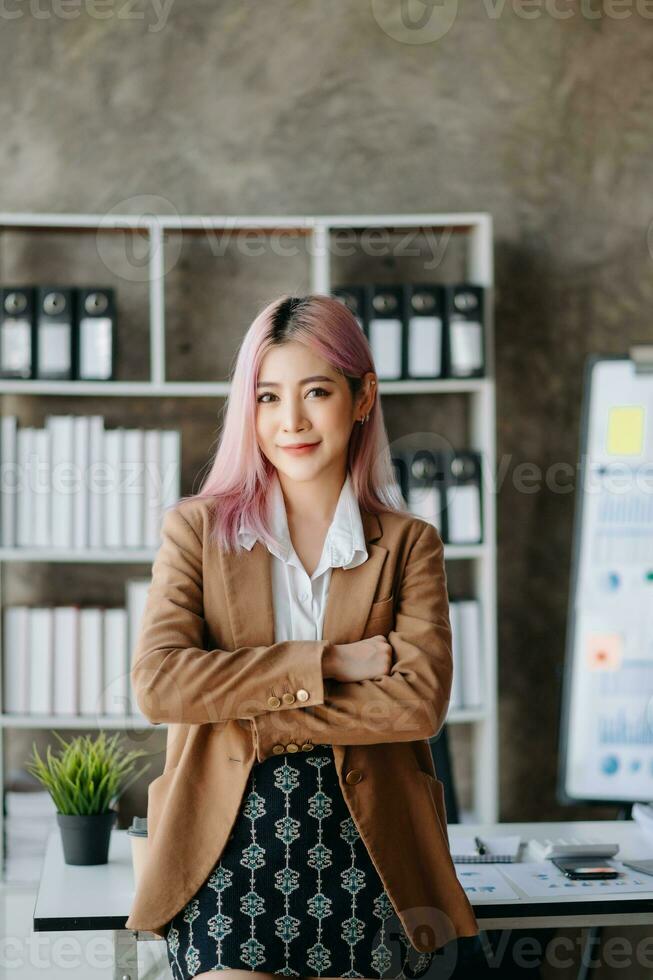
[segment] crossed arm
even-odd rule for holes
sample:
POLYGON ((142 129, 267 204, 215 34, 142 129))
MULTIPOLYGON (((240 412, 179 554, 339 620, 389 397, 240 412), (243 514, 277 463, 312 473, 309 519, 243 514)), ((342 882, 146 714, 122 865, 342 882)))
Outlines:
POLYGON ((131 677, 138 705, 149 721, 197 724, 243 719, 251 724, 259 762, 268 757, 277 743, 312 741, 346 745, 424 739, 440 732, 449 704, 452 676, 451 634, 442 542, 436 528, 426 522, 412 542, 398 589, 394 629, 386 636, 394 654, 389 674, 378 678, 344 683, 323 676, 322 659, 329 641, 285 641, 266 646, 241 647, 233 651, 203 648, 202 544, 194 530, 177 510, 169 510, 164 519, 161 544, 154 563, 139 639, 132 657, 131 677), (268 692, 301 691, 309 697, 270 709, 267 702, 268 692))

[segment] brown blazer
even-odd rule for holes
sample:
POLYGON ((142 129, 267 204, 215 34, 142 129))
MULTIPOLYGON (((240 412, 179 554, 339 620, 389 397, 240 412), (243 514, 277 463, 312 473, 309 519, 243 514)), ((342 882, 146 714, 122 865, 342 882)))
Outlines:
POLYGON ((187 499, 165 514, 139 637, 132 656, 131 679, 138 705, 150 722, 168 724, 165 769, 148 787, 149 858, 140 878, 126 927, 164 935, 165 924, 187 903, 208 876, 228 840, 253 764, 284 751, 306 751, 319 742, 331 743, 343 797, 414 948, 433 951, 456 937, 477 935, 479 927, 450 857, 442 783, 436 777, 428 739, 440 732, 447 713, 452 679, 451 635, 442 540, 433 525, 407 514, 361 512, 369 558, 355 569, 333 568, 321 641, 275 641, 270 554, 261 542, 230 555, 208 542, 209 502, 187 499), (390 675, 346 684, 322 676, 321 657, 330 644, 352 642, 378 634, 386 635, 394 654, 390 675))

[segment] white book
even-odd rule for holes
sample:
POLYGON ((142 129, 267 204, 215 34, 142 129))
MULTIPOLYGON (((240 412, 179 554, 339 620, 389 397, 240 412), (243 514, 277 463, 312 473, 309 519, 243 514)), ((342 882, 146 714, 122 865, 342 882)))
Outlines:
MULTIPOLYGON (((129 647, 128 654, 130 665, 135 648, 140 636, 142 619, 152 578, 147 579, 131 579, 126 582, 128 626, 128 637, 129 647)), ((130 686, 130 693, 131 709, 129 713, 139 717, 143 717, 130 686)))
POLYGON ((160 434, 158 430, 146 430, 144 437, 144 546, 156 549, 160 545, 161 504, 162 496, 161 489, 160 434))
POLYGON ((21 821, 26 819, 41 820, 45 815, 55 814, 56 809, 49 792, 45 790, 5 790, 5 806, 8 819, 17 818, 21 821))
POLYGON ((124 546, 122 512, 123 496, 121 490, 121 472, 123 453, 123 428, 117 428, 104 431, 104 452, 106 468, 106 492, 104 496, 104 547, 109 548, 120 548, 124 546))
POLYGON ((0 463, 3 476, 1 502, 1 527, 2 531, 1 540, 4 547, 11 548, 16 546, 18 488, 20 484, 17 455, 17 417, 13 415, 2 416, 0 432, 0 463))
POLYGON ((483 701, 483 687, 484 681, 483 672, 482 639, 480 608, 480 602, 476 599, 458 600, 459 632, 461 639, 463 666, 462 676, 463 698, 464 706, 469 708, 482 706, 483 701))
POLYGON ((26 714, 29 710, 29 608, 23 605, 7 606, 4 610, 3 627, 3 711, 7 713, 26 714))
POLYGON ((79 715, 79 607, 72 605, 55 607, 54 612, 54 714, 59 715, 79 715))
POLYGON ((177 430, 160 430, 161 490, 161 501, 160 522, 165 510, 179 501, 180 495, 181 449, 181 433, 177 430))
POLYGON ((52 714, 53 706, 53 690, 54 668, 53 664, 54 632, 54 610, 52 606, 36 606, 29 609, 29 671, 30 675, 29 710, 31 714, 52 714))
POLYGON ((19 482, 20 492, 18 497, 17 518, 17 547, 30 547, 32 543, 34 516, 34 495, 31 491, 31 482, 30 477, 32 456, 34 449, 34 427, 26 426, 18 429, 17 436, 17 451, 19 482))
POLYGON ((70 415, 46 416, 46 428, 50 432, 52 473, 51 510, 52 546, 56 548, 73 549, 73 505, 75 498, 76 478, 74 460, 74 416, 70 415))
POLYGON ((87 549, 90 543, 89 532, 89 484, 90 418, 86 416, 76 416, 74 420, 74 456, 77 490, 74 501, 73 547, 78 550, 87 549))
POLYGON ((94 607, 84 607, 79 610, 80 629, 79 634, 79 714, 84 715, 101 715, 103 711, 103 609, 94 607))
POLYGON ((463 707, 462 670, 462 661, 460 645, 460 630, 458 602, 453 600, 449 604, 449 616, 452 634, 453 675, 450 702, 450 709, 458 709, 463 707))
POLYGON ((51 489, 50 435, 47 429, 33 429, 32 443, 33 450, 29 476, 33 498, 33 525, 32 544, 36 547, 50 547, 51 543, 51 489))
POLYGON ((141 548, 144 543, 143 533, 144 513, 144 429, 123 429, 123 461, 121 470, 124 546, 131 548, 141 548))
POLYGON ((128 656, 128 623, 127 610, 123 608, 107 608, 104 612, 104 714, 109 715, 123 716, 128 713, 130 696, 130 666, 128 656))
POLYGON ((104 525, 105 495, 103 491, 106 483, 106 468, 104 460, 104 418, 100 415, 89 416, 89 463, 88 484, 89 492, 88 496, 89 504, 89 547, 95 549, 102 549, 104 545, 104 525))

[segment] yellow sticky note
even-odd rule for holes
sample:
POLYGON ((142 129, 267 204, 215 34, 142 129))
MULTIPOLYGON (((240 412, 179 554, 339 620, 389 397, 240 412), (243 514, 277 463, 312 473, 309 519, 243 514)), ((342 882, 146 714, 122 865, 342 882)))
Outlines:
POLYGON ((643 445, 644 416, 644 406, 620 406, 610 408, 609 413, 607 439, 607 451, 612 455, 636 455, 641 454, 643 445))

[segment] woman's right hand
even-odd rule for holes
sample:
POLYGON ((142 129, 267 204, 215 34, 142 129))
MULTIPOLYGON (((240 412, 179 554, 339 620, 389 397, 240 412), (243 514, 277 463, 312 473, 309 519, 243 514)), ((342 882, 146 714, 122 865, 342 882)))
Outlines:
POLYGON ((389 674, 392 661, 392 648, 384 635, 375 636, 348 644, 332 644, 323 658, 323 676, 345 682, 373 679, 389 674))

